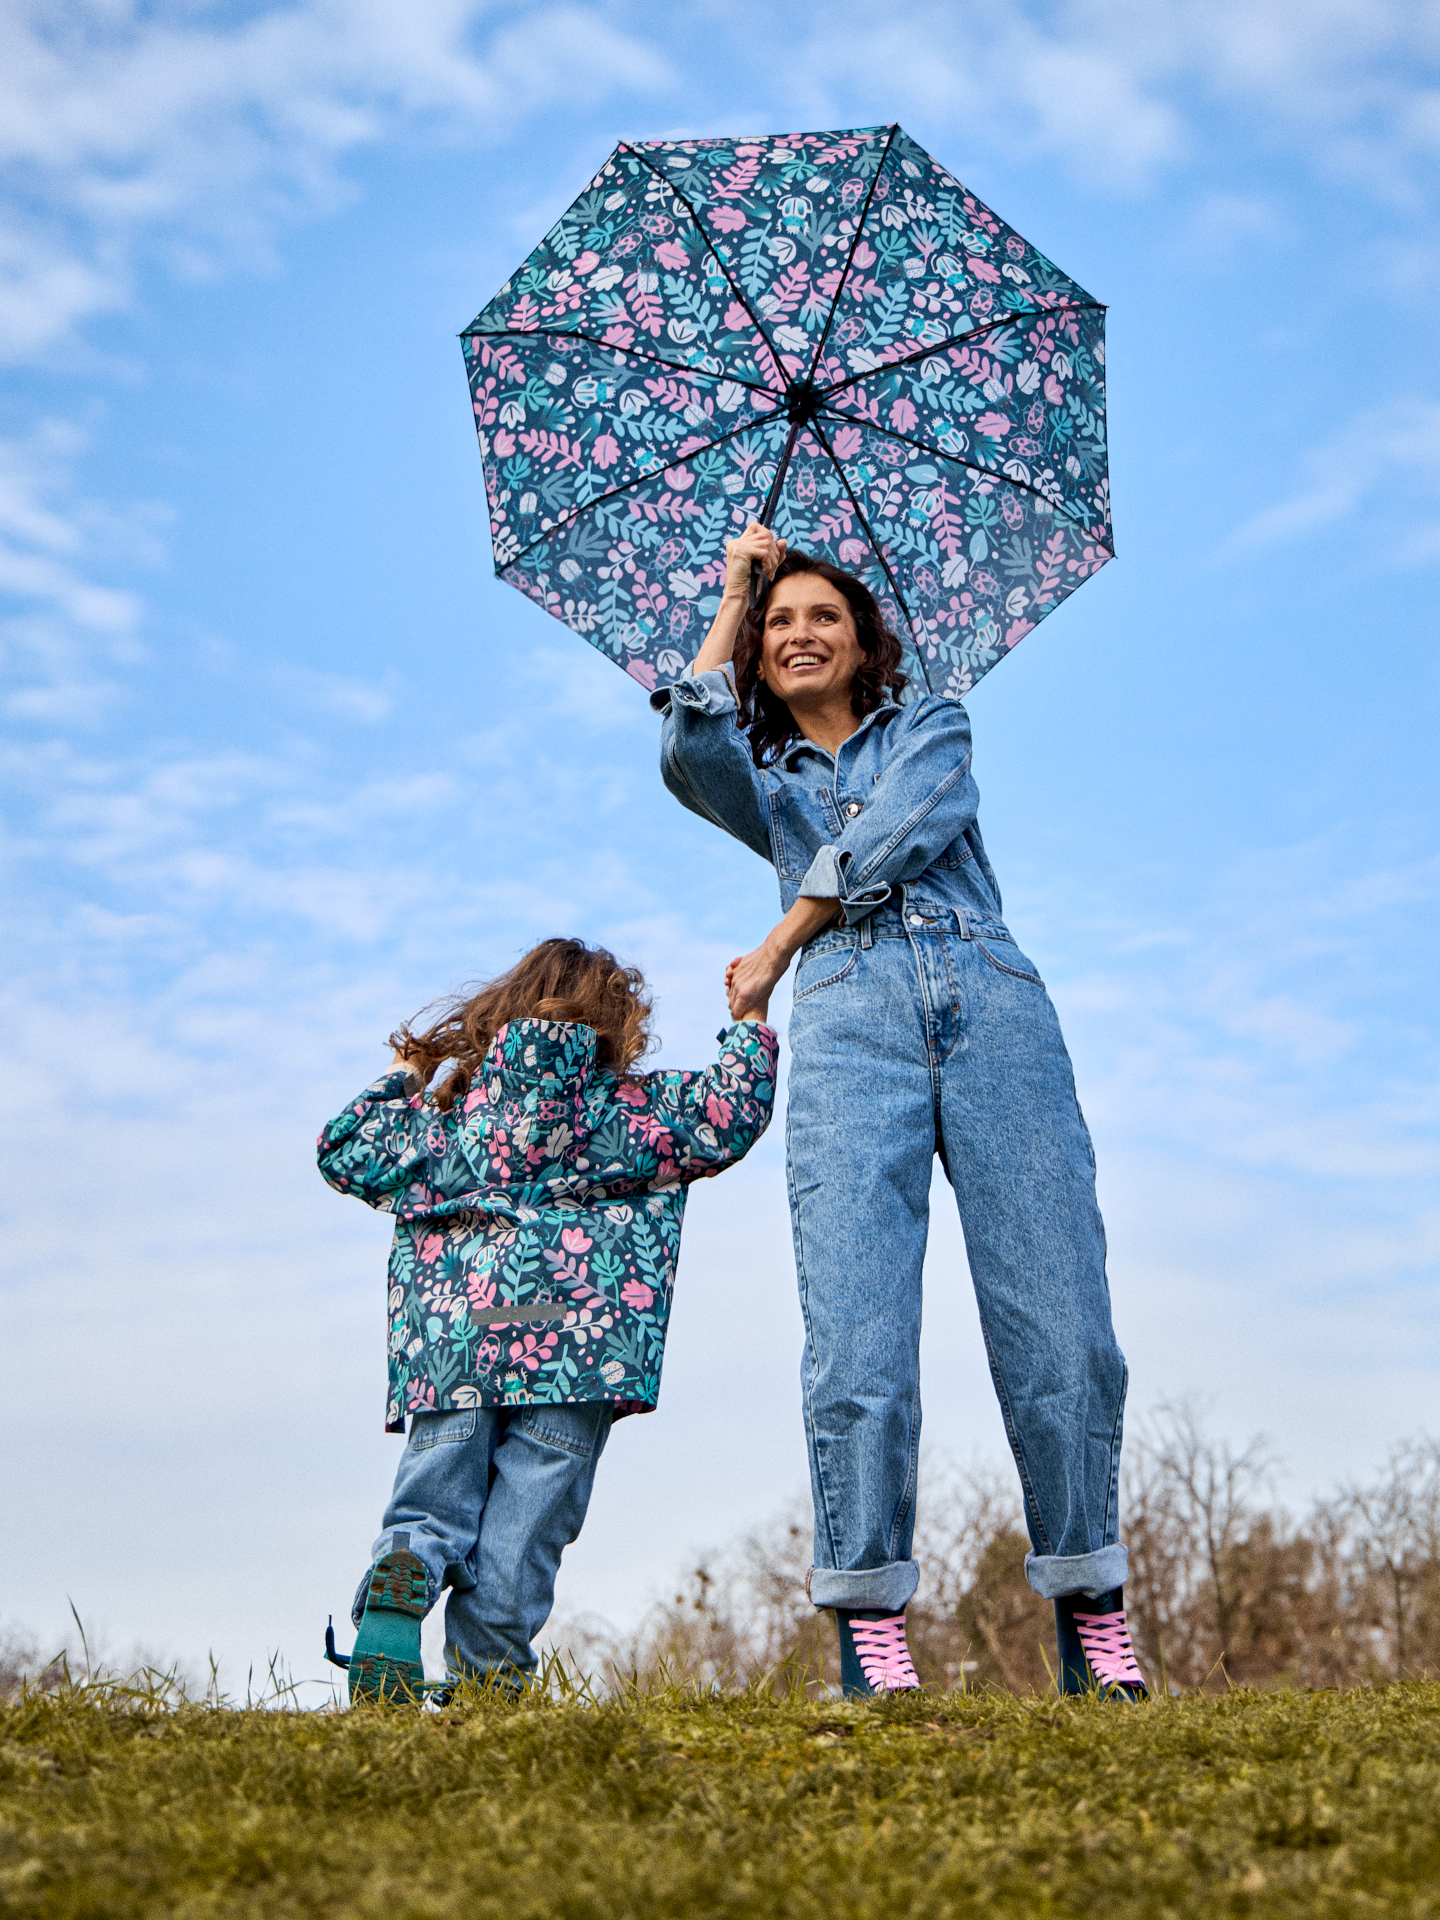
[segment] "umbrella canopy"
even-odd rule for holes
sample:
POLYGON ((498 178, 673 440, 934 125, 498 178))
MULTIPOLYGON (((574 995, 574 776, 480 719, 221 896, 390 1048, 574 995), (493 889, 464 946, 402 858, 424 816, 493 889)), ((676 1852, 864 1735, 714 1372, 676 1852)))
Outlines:
POLYGON ((1104 309, 895 127, 746 139, 622 143, 583 194, 462 335, 484 465, 497 573, 649 686, 682 673, 719 601, 726 541, 758 517, 792 545, 864 577, 906 645, 910 674, 937 693, 962 694, 1112 553, 1104 414, 1104 309))

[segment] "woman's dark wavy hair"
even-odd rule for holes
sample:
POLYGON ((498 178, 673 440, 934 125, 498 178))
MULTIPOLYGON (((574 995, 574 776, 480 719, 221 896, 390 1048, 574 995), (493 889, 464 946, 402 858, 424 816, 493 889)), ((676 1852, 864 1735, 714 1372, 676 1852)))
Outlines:
MULTIPOLYGON (((902 647, 869 589, 854 575, 817 558, 792 550, 778 569, 771 586, 794 575, 810 574, 824 579, 844 597, 851 611, 864 657, 851 682, 851 708, 857 718, 863 718, 891 698, 897 698, 909 681, 901 669, 902 647)), ((766 608, 770 589, 758 606, 744 615, 733 659, 742 730, 746 733, 756 768, 772 764, 800 732, 788 706, 759 679, 766 608)))

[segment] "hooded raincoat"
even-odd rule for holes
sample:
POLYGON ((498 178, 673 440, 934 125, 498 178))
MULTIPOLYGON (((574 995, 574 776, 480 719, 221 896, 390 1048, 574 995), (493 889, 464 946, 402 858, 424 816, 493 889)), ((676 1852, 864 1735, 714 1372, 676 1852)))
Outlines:
POLYGON ((403 1431, 405 1414, 462 1408, 609 1401, 619 1414, 651 1410, 657 1399, 687 1187, 739 1160, 767 1127, 773 1107, 777 1040, 767 1025, 743 1021, 720 1033, 720 1058, 712 1068, 622 1078, 597 1064, 595 1031, 577 1024, 521 1019, 499 1029, 465 1099, 444 1113, 402 1070, 391 1071, 369 1086, 319 1136, 319 1166, 328 1183, 397 1218, 389 1269, 389 1385, 386 1430, 403 1431))

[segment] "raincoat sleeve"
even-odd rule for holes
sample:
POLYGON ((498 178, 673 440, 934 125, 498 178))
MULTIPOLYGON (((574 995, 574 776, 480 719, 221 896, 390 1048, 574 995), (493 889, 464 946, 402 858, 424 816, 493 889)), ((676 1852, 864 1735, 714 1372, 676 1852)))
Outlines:
POLYGON ((655 691, 649 703, 663 715, 661 769, 665 786, 689 810, 732 834, 767 861, 773 861, 765 792, 745 741, 738 728, 738 706, 730 673, 722 668, 691 676, 655 691))
POLYGON ((863 920, 886 900, 892 887, 917 880, 958 838, 975 827, 979 795, 971 773, 971 732, 967 714, 957 701, 931 698, 903 710, 895 725, 903 730, 873 791, 836 841, 819 849, 799 887, 799 896, 840 900, 842 922, 850 926, 863 920))
POLYGON ((720 1053, 715 1065, 701 1072, 659 1072, 639 1082, 623 1083, 617 1094, 638 1147, 659 1157, 658 1179, 665 1183, 678 1177, 683 1184, 715 1175, 744 1156, 767 1128, 773 1110, 778 1039, 768 1024, 742 1020, 719 1033, 720 1053))
POLYGON ((424 1209, 431 1199, 431 1175, 449 1145, 446 1118, 414 1088, 414 1078, 398 1068, 373 1083, 321 1132, 317 1149, 319 1169, 325 1180, 338 1191, 354 1195, 379 1210, 393 1213, 424 1209))

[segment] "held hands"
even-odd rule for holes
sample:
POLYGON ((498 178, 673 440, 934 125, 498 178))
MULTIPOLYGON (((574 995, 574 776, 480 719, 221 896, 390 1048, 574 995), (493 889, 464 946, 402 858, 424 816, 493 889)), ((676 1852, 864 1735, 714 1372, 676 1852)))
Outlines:
POLYGON ((788 967, 789 955, 780 956, 773 952, 768 941, 749 954, 732 960, 726 969, 725 984, 732 1021, 751 1019, 765 1022, 768 1018, 768 1002, 773 989, 788 967))
POLYGON ((786 556, 787 543, 776 538, 771 531, 753 521, 739 538, 727 542, 724 593, 726 597, 742 600, 748 605, 752 562, 758 561, 767 579, 771 579, 786 556))

